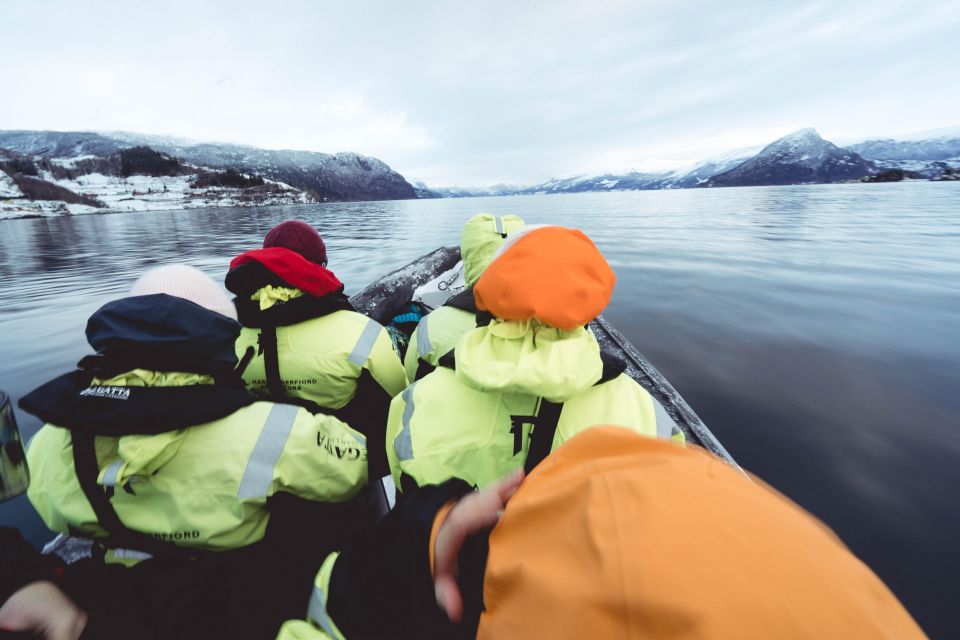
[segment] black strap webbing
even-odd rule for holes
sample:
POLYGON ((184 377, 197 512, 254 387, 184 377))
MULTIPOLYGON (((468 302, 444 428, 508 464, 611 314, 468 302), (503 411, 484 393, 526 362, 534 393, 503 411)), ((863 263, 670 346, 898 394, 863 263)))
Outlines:
POLYGON ((264 365, 268 389, 273 400, 281 403, 286 396, 283 388, 280 376, 279 368, 276 326, 272 325, 265 325, 261 330, 261 344, 264 354, 264 365))
POLYGON ((540 462, 550 454, 554 437, 563 407, 563 403, 555 403, 542 399, 534 428, 531 437, 527 456, 524 467, 525 473, 529 474, 540 462))
POLYGON ((455 354, 454 350, 452 350, 442 356, 438 360, 438 366, 454 370, 456 369, 456 365, 455 354))
POLYGON ((476 326, 481 327, 488 326, 494 319, 493 314, 488 311, 480 311, 478 310, 475 315, 476 321, 476 326))
POLYGON ((250 362, 251 362, 255 354, 255 348, 251 346, 252 347, 248 347, 243 356, 240 360, 235 370, 238 376, 242 376, 250 362))
POLYGON ((435 367, 428 362, 422 359, 423 358, 418 358, 418 367, 415 373, 414 381, 418 381, 435 370, 435 367))
POLYGON ((110 545, 135 549, 156 555, 173 556, 186 556, 197 553, 164 541, 153 538, 146 534, 128 528, 120 519, 106 495, 97 483, 99 472, 95 447, 95 436, 89 433, 72 431, 72 445, 75 468, 79 483, 97 518, 98 522, 110 535, 110 545))

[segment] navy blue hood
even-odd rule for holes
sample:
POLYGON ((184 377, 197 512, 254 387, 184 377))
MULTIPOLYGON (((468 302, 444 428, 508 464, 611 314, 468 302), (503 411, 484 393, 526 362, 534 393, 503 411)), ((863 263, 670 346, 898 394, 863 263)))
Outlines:
POLYGON ((112 364, 108 368, 117 373, 137 368, 165 371, 183 371, 203 373, 214 373, 233 369, 237 363, 234 345, 241 329, 238 322, 184 299, 164 294, 154 294, 125 298, 107 303, 92 315, 87 323, 86 334, 89 343, 99 355, 81 361, 81 367, 90 368, 90 364, 112 364))
POLYGON ((241 329, 236 321, 186 300, 163 294, 125 298, 107 303, 90 317, 86 330, 88 341, 98 354, 81 359, 78 370, 56 378, 21 398, 19 407, 46 422, 99 435, 155 434, 216 420, 254 402, 255 398, 244 389, 243 381, 236 371, 235 341, 241 329), (109 378, 139 368, 156 371, 192 372, 212 375, 216 383, 166 387, 90 386, 95 378, 109 378))

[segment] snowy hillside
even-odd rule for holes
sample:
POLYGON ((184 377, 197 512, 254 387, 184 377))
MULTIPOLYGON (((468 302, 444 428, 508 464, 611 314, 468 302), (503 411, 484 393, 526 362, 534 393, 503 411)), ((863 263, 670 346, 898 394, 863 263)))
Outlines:
MULTIPOLYGON (((0 131, 0 148, 20 155, 54 161, 64 168, 71 162, 81 168, 85 159, 114 157, 119 153, 138 146, 146 146, 166 154, 188 165, 208 170, 229 169, 306 193, 315 201, 375 200, 417 198, 414 189, 405 179, 380 160, 349 152, 330 154, 302 151, 279 151, 232 144, 195 143, 177 138, 120 132, 98 133, 90 132, 0 131)), ((189 201, 199 206, 215 206, 199 204, 203 198, 192 197, 189 201)), ((211 193, 207 201, 218 202, 217 194, 211 193)), ((163 200, 159 198, 139 199, 147 203, 163 200)), ((167 192, 174 185, 167 184, 167 192)))
POLYGON ((955 172, 960 169, 960 127, 953 127, 903 136, 899 139, 871 139, 848 147, 865 158, 874 161, 877 166, 887 170, 901 170, 915 177, 938 180, 943 179, 954 179, 955 172))
MULTIPOLYGON (((323 199, 336 201, 359 200, 408 199, 416 197, 413 187, 399 174, 391 170, 387 164, 377 159, 350 152, 332 154, 292 150, 267 150, 249 146, 229 144, 195 143, 171 138, 122 132, 110 133, 115 140, 127 145, 143 144, 195 165, 218 168, 234 167, 258 175, 291 184, 299 188, 315 190, 323 199)), ((0 133, 0 146, 4 145, 0 133)))
POLYGON ((825 183, 859 179, 876 172, 876 166, 852 151, 843 149, 824 139, 812 128, 806 128, 787 135, 764 147, 758 154, 732 169, 715 175, 707 182, 705 186, 744 186, 825 183))
MULTIPOLYGON (((0 150, 0 218, 77 214, 110 211, 143 211, 207 207, 254 206, 311 203, 317 201, 311 193, 296 189, 287 184, 229 170, 208 169, 185 164, 145 147, 133 147, 102 157, 92 154, 83 154, 67 158, 31 156, 0 150)), ((84 150, 90 147, 71 143, 70 148, 84 150)))
POLYGON ((691 166, 668 173, 658 181, 656 188, 669 189, 698 187, 705 183, 713 176, 733 169, 752 157, 759 151, 762 147, 747 147, 705 159, 691 166))
POLYGON ((0 199, 19 198, 25 196, 21 190, 9 175, 2 171, 0 171, 0 199))

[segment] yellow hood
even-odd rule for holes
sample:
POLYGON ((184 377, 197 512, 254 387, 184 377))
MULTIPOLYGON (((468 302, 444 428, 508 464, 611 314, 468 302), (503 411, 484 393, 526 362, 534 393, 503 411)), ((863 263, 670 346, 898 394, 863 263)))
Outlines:
POLYGON ((570 331, 547 326, 534 319, 526 322, 495 320, 485 327, 479 327, 466 334, 455 349, 456 376, 466 384, 479 390, 540 396, 554 402, 562 402, 594 385, 601 377, 603 369, 599 345, 593 335, 584 326, 570 331))
POLYGON ((461 234, 460 247, 464 268, 464 276, 467 284, 471 286, 475 283, 492 260, 498 249, 504 240, 504 236, 517 232, 524 227, 523 219, 514 215, 496 216, 484 213, 480 213, 470 218, 464 226, 461 234))

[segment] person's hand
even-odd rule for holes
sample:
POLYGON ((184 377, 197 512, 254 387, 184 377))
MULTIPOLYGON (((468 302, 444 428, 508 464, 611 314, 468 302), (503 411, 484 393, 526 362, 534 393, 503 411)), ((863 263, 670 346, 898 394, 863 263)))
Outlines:
POLYGON ((10 596, 0 609, 0 629, 10 631, 20 631, 29 632, 48 640, 77 640, 85 628, 87 621, 87 614, 79 608, 55 585, 48 581, 36 581, 23 587, 10 596))
POLYGON ((435 593, 438 603, 446 612, 452 622, 460 622, 463 609, 462 597, 457 583, 458 563, 458 555, 466 539, 471 535, 496 524, 506 503, 518 489, 524 477, 523 470, 520 469, 480 491, 465 496, 453 507, 442 524, 437 535, 434 560, 434 577, 435 593))

